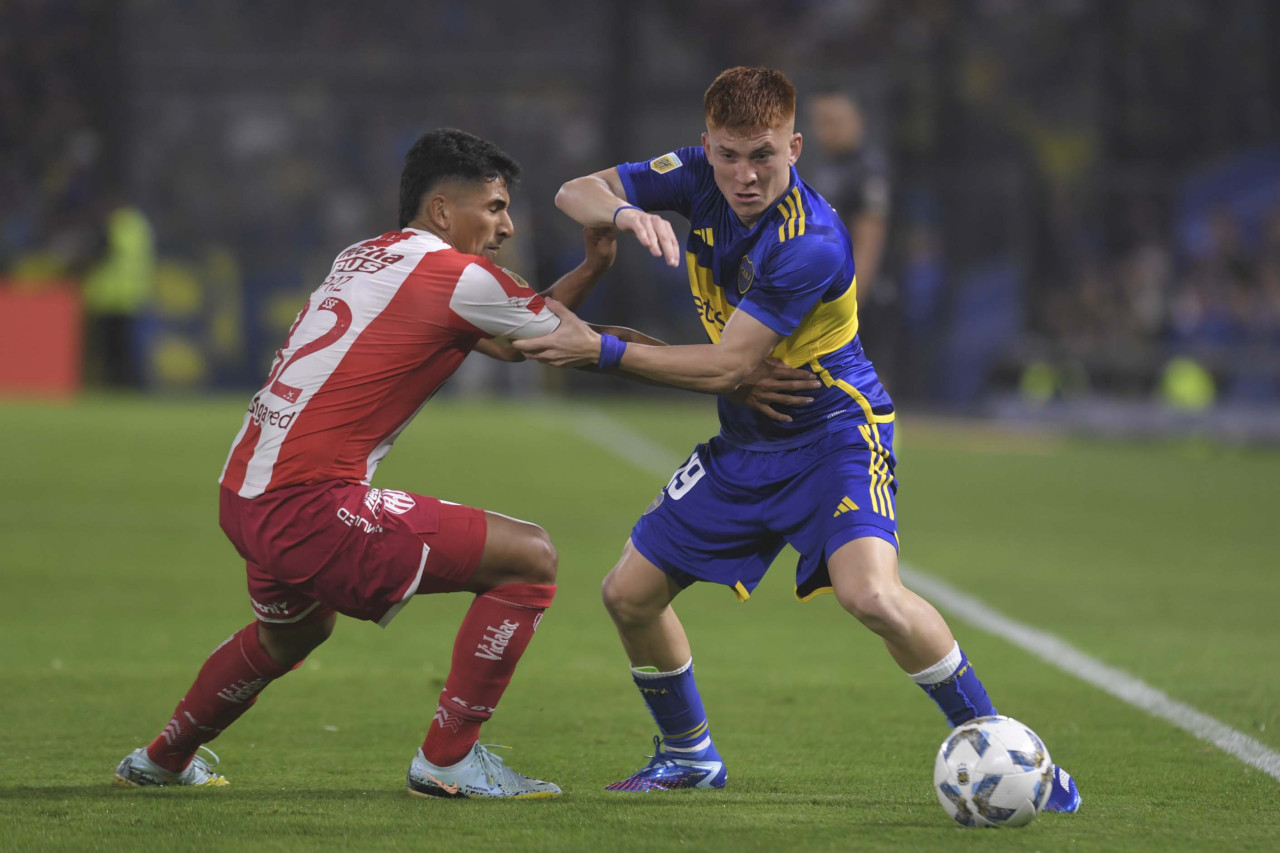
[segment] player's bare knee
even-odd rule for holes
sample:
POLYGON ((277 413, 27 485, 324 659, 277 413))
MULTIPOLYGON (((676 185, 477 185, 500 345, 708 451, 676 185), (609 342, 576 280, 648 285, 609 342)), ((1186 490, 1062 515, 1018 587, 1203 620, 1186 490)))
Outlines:
POLYGON ((536 527, 534 550, 535 556, 533 562, 534 573, 537 577, 536 583, 550 585, 555 583, 558 571, 558 552, 548 533, 540 527, 536 527))
POLYGON ((337 619, 337 614, 331 613, 322 620, 315 623, 316 630, 314 635, 317 639, 313 648, 321 644, 325 641, 332 635, 337 619))
POLYGON ((652 609, 630 595, 624 584, 611 571, 602 584, 602 600, 607 611, 617 626, 624 627, 644 624, 652 620, 655 615, 652 609))
POLYGON ((336 614, 332 614, 320 620, 290 625, 273 625, 259 624, 259 637, 263 646, 272 659, 282 666, 292 667, 304 660, 311 652, 331 636, 336 622, 336 614))
POLYGON ((530 524, 524 540, 520 564, 520 580, 527 583, 555 585, 558 567, 558 553, 549 535, 542 527, 530 524))
POLYGON ((902 611, 897 603, 893 588, 879 585, 861 585, 850 588, 836 589, 837 597, 843 607, 860 622, 875 633, 883 636, 897 633, 905 628, 902 611))
POLYGON ((612 616, 619 605, 619 594, 618 585, 615 579, 615 572, 612 571, 606 575, 601 584, 601 598, 605 608, 612 616))

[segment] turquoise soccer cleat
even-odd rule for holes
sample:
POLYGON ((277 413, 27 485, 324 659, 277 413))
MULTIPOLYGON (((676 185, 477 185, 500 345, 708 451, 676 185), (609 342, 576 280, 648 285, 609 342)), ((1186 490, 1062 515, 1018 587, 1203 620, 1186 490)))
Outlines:
POLYGON ((213 771, 219 763, 218 756, 203 745, 200 749, 212 758, 196 755, 182 772, 176 773, 167 770, 154 763, 149 757, 145 747, 136 749, 121 761, 114 773, 115 785, 125 787, 176 786, 202 786, 219 787, 229 785, 229 780, 213 771))
POLYGON ((420 748, 415 756, 408 773, 407 786, 410 793, 416 796, 450 798, 506 798, 539 799, 559 797, 561 789, 555 784, 525 776, 505 766, 504 761, 477 742, 469 754, 453 766, 441 768, 427 761, 420 748))

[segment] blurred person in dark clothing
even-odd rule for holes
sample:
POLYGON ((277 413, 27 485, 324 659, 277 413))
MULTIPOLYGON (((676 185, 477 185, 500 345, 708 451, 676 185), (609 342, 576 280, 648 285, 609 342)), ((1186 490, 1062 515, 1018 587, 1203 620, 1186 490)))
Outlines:
POLYGON ((845 224, 851 236, 858 277, 857 297, 862 324, 860 330, 864 348, 875 361, 878 371, 887 384, 893 384, 896 372, 899 315, 896 289, 891 282, 880 279, 879 274, 887 241, 891 188, 887 156, 867 139, 865 116, 857 99, 849 92, 836 88, 821 89, 810 99, 809 110, 818 152, 816 165, 811 167, 812 185, 828 199, 845 224))

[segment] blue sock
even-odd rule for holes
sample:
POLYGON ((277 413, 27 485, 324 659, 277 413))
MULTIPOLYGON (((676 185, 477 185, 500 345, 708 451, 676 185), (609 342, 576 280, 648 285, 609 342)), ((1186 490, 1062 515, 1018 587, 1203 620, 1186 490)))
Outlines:
POLYGON ((719 760, 710 733, 707 719, 694 678, 691 658, 683 667, 671 672, 659 672, 653 667, 632 667, 632 676, 662 735, 663 751, 680 757, 698 760, 719 760))
POLYGON ((932 698, 946 716, 950 725, 955 727, 976 717, 991 716, 997 713, 976 673, 965 655, 956 644, 948 655, 936 664, 921 672, 910 675, 913 680, 932 698))

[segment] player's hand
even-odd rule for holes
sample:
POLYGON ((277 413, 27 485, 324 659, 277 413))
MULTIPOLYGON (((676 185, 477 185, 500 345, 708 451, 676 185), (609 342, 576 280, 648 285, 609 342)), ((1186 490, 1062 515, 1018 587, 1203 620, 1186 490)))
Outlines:
POLYGON ((668 266, 677 267, 679 263, 679 243, 669 222, 660 216, 632 208, 628 208, 616 213, 615 222, 618 230, 632 232, 642 246, 646 248, 655 257, 663 258, 668 266))
POLYGON ((585 263, 592 268, 603 270, 610 268, 614 262, 617 250, 617 230, 608 226, 587 226, 583 230, 586 253, 585 258, 585 263))
POLYGON ((768 358, 727 398, 753 409, 774 421, 788 423, 793 420, 790 416, 777 411, 773 406, 793 406, 807 404, 814 398, 805 394, 822 387, 822 383, 810 372, 788 366, 778 359, 768 358))
POLYGON ((513 341, 511 346, 530 358, 559 367, 574 367, 598 363, 600 353, 600 335, 593 330, 575 314, 556 300, 548 298, 545 306, 561 319, 559 327, 552 333, 539 337, 513 341))

